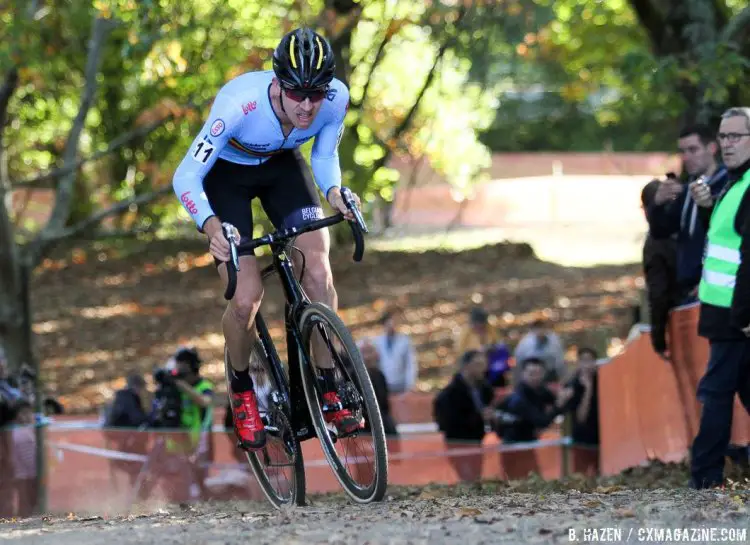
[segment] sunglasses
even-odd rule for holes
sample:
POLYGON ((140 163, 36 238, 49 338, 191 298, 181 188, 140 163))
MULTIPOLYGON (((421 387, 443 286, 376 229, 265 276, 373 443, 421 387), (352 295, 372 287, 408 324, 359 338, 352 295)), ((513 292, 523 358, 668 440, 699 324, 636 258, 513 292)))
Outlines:
POLYGON ((312 103, 317 103, 321 101, 326 97, 328 90, 327 88, 323 89, 308 90, 292 89, 284 88, 284 92, 289 99, 295 102, 302 102, 306 99, 309 98, 312 103))

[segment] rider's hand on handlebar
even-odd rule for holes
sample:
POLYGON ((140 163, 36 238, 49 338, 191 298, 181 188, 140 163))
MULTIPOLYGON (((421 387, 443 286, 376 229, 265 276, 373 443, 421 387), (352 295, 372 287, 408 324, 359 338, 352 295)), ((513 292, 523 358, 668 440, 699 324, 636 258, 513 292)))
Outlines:
POLYGON ((230 259, 230 245, 223 233, 222 225, 218 218, 214 216, 207 221, 204 230, 208 236, 209 240, 209 251, 215 258, 223 262, 228 262, 230 259))
MULTIPOLYGON (((328 191, 327 199, 332 208, 339 212, 341 212, 348 221, 354 221, 354 215, 347 207, 344 201, 339 187, 333 187, 328 191)), ((361 208, 361 202, 359 197, 353 192, 352 196, 355 201, 358 208, 361 208)))

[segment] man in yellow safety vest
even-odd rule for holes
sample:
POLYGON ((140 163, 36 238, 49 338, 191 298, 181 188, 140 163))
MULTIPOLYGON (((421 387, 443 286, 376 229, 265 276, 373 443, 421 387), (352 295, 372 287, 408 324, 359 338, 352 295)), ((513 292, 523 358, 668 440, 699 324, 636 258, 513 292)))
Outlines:
POLYGON ((703 406, 699 431, 692 446, 691 461, 691 487, 706 488, 723 485, 724 458, 730 440, 734 398, 737 393, 745 407, 750 413, 750 190, 750 108, 730 108, 722 116, 718 136, 723 160, 729 171, 729 182, 721 193, 714 199, 707 185, 699 181, 691 184, 690 190, 695 201, 702 209, 702 215, 709 220, 702 275, 699 287, 699 297, 701 304, 699 334, 710 341, 710 357, 707 369, 698 386, 698 397, 703 406))

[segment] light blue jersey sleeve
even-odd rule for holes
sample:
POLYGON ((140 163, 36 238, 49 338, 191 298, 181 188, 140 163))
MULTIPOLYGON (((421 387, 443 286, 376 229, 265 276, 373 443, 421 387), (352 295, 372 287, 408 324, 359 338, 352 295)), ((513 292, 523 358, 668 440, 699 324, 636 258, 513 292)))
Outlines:
POLYGON ((349 94, 347 87, 342 85, 334 95, 333 103, 335 113, 329 122, 325 124, 315 139, 311 155, 311 165, 315 181, 326 199, 330 189, 334 187, 340 187, 342 178, 338 152, 338 148, 344 129, 344 120, 348 110, 349 94))
POLYGON ((177 168, 173 177, 173 189, 182 204, 201 231, 207 219, 214 215, 203 188, 203 181, 229 140, 240 130, 244 118, 241 106, 229 95, 223 95, 220 91, 215 100, 208 117, 198 135, 192 143, 187 153, 177 168))

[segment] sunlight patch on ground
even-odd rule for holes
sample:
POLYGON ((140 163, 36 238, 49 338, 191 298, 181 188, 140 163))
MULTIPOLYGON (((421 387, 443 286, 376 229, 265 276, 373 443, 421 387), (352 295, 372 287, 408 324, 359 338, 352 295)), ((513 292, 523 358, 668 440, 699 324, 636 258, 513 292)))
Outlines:
POLYGON ((150 307, 143 306, 135 302, 128 302, 108 306, 86 307, 77 311, 77 314, 87 319, 108 319, 116 316, 147 315, 164 316, 171 312, 169 308, 163 305, 150 307))
POLYGON ((458 252, 503 242, 529 243, 539 259, 565 266, 585 267, 608 264, 623 264, 640 262, 645 226, 607 226, 593 223, 589 224, 535 224, 511 226, 505 228, 475 229, 460 228, 454 231, 440 231, 431 233, 373 237, 367 240, 367 248, 376 251, 394 251, 417 252, 440 250, 458 252))

